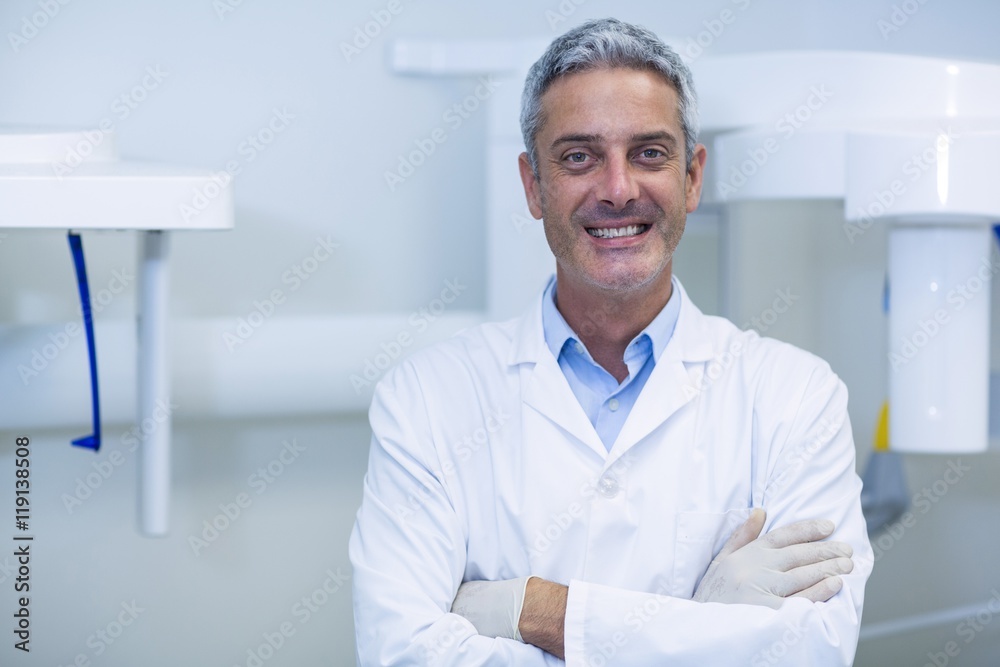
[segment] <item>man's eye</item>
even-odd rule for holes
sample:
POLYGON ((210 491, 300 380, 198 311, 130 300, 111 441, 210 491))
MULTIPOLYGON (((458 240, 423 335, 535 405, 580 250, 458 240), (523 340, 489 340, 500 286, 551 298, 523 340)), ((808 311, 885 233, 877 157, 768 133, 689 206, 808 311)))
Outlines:
POLYGON ((642 153, 642 157, 649 159, 655 159, 663 156, 663 153, 657 149, 645 149, 642 153))
POLYGON ((581 163, 586 161, 587 157, 585 153, 580 152, 576 152, 568 155, 567 157, 571 162, 576 163, 581 163))

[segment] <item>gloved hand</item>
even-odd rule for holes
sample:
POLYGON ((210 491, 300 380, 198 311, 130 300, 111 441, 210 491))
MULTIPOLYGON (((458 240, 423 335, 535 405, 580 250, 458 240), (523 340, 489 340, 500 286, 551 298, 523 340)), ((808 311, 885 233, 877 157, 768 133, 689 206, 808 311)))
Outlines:
POLYGON ((850 573, 853 569, 853 550, 849 544, 837 541, 819 542, 833 533, 834 524, 827 520, 806 520, 776 529, 759 538, 767 514, 761 508, 755 508, 746 522, 737 528, 713 561, 698 586, 692 599, 701 602, 712 602, 754 604, 778 609, 786 597, 802 597, 818 602, 828 600, 842 588, 843 583, 838 575, 850 573))
POLYGON ((500 637, 522 641, 518 626, 529 576, 516 579, 499 581, 471 581, 463 583, 458 590, 451 611, 467 619, 473 624, 480 635, 491 637, 500 637))

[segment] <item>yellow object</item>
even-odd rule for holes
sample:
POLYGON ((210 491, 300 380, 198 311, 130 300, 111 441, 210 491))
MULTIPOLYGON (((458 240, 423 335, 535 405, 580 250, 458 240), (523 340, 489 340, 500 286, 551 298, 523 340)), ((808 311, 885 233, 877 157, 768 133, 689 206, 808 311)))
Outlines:
POLYGON ((882 406, 875 431, 874 444, 874 451, 879 452, 889 451, 889 405, 887 399, 882 406))

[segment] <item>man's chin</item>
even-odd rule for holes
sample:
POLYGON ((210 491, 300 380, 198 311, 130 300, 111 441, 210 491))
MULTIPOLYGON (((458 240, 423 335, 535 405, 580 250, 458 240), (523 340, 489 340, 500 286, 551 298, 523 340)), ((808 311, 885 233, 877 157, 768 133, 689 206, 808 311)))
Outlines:
POLYGON ((603 291, 619 293, 626 293, 636 291, 646 287, 654 282, 661 272, 645 270, 630 269, 632 270, 592 271, 587 273, 587 283, 592 286, 603 291))

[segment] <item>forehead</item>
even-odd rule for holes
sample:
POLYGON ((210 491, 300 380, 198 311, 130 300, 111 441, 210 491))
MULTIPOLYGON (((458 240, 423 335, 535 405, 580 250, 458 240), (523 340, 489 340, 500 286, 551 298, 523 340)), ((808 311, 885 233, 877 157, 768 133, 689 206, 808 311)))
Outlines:
POLYGON ((606 136, 627 135, 655 130, 671 130, 680 136, 680 122, 677 105, 678 99, 673 86, 661 75, 652 71, 621 68, 602 68, 566 75, 553 82, 541 98, 544 121, 540 133, 548 134, 569 131, 606 136))

